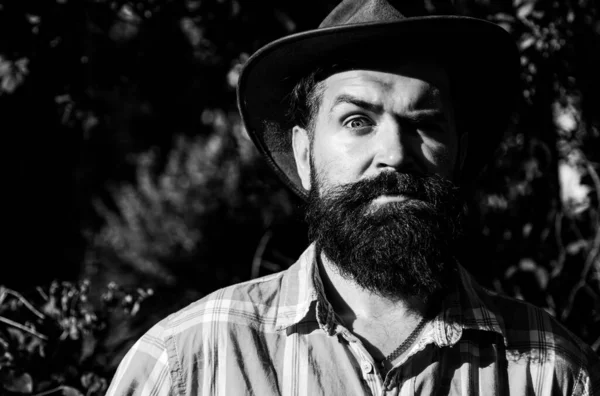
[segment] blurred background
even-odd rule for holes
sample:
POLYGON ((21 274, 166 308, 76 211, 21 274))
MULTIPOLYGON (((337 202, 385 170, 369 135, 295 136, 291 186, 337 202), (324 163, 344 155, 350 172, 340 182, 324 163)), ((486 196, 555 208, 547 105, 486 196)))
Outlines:
MULTIPOLYGON (((137 338, 161 318, 220 287, 287 268, 307 244, 301 202, 280 184, 259 156, 240 123, 234 90, 240 70, 248 56, 265 44, 284 35, 316 27, 339 1, 325 0, 139 0, 0 0, 0 130, 4 139, 4 236, 0 297, 0 394, 28 394, 103 395, 121 357, 137 338)), ((464 254, 464 264, 484 286, 543 307, 600 354, 600 25, 598 0, 455 0, 459 13, 495 21, 512 34, 521 52, 522 92, 515 117, 470 203, 470 243, 464 254)), ((436 0, 424 0, 431 13, 445 12, 436 0)))

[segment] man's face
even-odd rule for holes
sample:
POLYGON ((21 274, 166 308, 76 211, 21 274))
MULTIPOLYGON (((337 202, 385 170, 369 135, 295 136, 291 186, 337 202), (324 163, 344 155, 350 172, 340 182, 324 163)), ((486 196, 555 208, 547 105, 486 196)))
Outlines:
POLYGON ((459 141, 455 128, 452 108, 449 98, 448 80, 443 70, 427 64, 411 64, 392 70, 352 70, 332 75, 323 82, 321 103, 313 121, 314 129, 305 134, 313 133, 311 144, 308 148, 312 157, 299 161, 309 166, 299 167, 300 174, 304 187, 311 190, 310 171, 310 159, 325 184, 334 186, 374 177, 381 172, 392 171, 424 175, 437 174, 446 178, 453 178, 456 165, 461 160, 457 158, 459 141))
POLYGON ((321 102, 310 131, 294 127, 293 144, 299 173, 304 187, 310 190, 307 217, 311 237, 345 277, 352 279, 366 289, 389 296, 414 295, 425 297, 444 288, 443 281, 452 269, 452 245, 461 235, 463 205, 458 188, 451 183, 460 160, 459 155, 459 139, 455 130, 453 112, 448 97, 448 80, 443 70, 427 64, 413 64, 390 70, 351 70, 332 75, 322 83, 321 102))

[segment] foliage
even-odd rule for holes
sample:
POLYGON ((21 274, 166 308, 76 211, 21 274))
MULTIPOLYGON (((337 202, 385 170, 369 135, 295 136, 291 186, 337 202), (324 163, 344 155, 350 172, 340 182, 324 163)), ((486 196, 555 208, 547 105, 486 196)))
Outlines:
POLYGON ((153 294, 152 290, 138 289, 130 293, 115 284, 109 284, 102 294, 100 302, 92 303, 89 292, 90 283, 84 280, 77 283, 53 282, 48 289, 39 288, 27 298, 13 290, 0 286, 0 393, 4 395, 75 395, 99 396, 104 395, 112 373, 102 364, 103 356, 109 352, 101 348, 103 339, 114 330, 109 324, 111 319, 121 323, 136 315, 142 302, 153 294))
POLYGON ((107 226, 92 236, 92 244, 88 251, 88 270, 106 275, 116 263, 130 268, 135 274, 133 283, 139 282, 143 276, 149 284, 174 288, 188 287, 206 293, 221 285, 248 279, 250 269, 248 262, 237 259, 242 255, 251 257, 261 232, 278 218, 288 216, 292 210, 292 203, 287 193, 272 179, 261 180, 260 175, 265 172, 264 165, 257 160, 257 154, 237 118, 218 110, 205 110, 202 118, 214 128, 212 135, 193 138, 179 136, 162 171, 155 176, 156 159, 150 152, 140 156, 135 186, 127 184, 113 190, 113 195, 118 211, 114 212, 100 201, 96 201, 97 209, 107 221, 107 226), (235 249, 226 249, 228 244, 235 245, 235 249), (225 249, 214 249, 222 245, 225 249))
POLYGON ((160 169, 178 136, 193 137, 211 134, 212 127, 203 121, 204 110, 217 109, 229 114, 235 111, 235 78, 241 62, 262 44, 299 28, 317 25, 319 16, 338 0, 299 2, 216 0, 203 1, 191 0, 27 0, 23 1, 0 1, 0 106, 3 110, 3 132, 8 137, 7 146, 21 148, 4 164, 13 171, 6 173, 7 183, 16 192, 9 195, 8 206, 13 209, 4 224, 14 232, 6 255, 23 257, 23 273, 6 274, 5 281, 20 287, 47 282, 56 277, 75 280, 87 250, 88 240, 82 237, 81 229, 96 231, 106 223, 93 202, 99 197, 113 210, 111 186, 135 181, 137 159, 151 149, 160 169), (48 256, 64 264, 54 268, 37 264, 46 261, 48 256), (293 21, 288 15, 292 12, 302 16, 293 21), (30 224, 36 224, 34 234, 29 231, 30 224), (38 249, 28 249, 33 242, 38 249))
POLYGON ((600 140, 600 96, 589 88, 600 83, 598 50, 600 46, 599 23, 595 17, 600 10, 590 2, 517 0, 483 16, 500 24, 514 36, 521 54, 523 89, 518 113, 487 176, 479 185, 474 212, 479 224, 474 225, 480 244, 488 249, 483 259, 491 266, 474 270, 481 274, 486 271, 489 285, 500 292, 521 298, 545 308, 600 353, 600 177, 600 157, 596 148, 600 140))

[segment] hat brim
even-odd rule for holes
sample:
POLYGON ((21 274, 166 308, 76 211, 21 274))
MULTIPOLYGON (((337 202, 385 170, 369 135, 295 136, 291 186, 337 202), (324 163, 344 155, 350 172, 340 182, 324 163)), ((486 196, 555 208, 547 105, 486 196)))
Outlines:
POLYGON ((309 192, 303 189, 298 174, 291 144, 289 120, 285 116, 288 110, 286 98, 299 80, 320 65, 340 57, 347 59, 351 56, 364 57, 385 54, 387 59, 401 62, 412 59, 418 54, 430 53, 445 68, 450 78, 455 116, 459 133, 468 132, 467 156, 460 176, 460 184, 465 185, 473 182, 490 159, 501 138, 513 111, 518 92, 519 72, 519 55, 514 41, 506 31, 497 25, 480 19, 458 16, 427 16, 404 19, 394 22, 349 25, 312 30, 288 36, 266 45, 249 58, 241 72, 238 84, 238 107, 247 132, 269 164, 289 188, 305 200, 309 192))

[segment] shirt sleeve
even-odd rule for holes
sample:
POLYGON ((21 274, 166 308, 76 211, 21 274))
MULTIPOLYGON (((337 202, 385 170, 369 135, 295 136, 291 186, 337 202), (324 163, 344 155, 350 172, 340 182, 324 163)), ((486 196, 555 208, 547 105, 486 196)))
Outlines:
POLYGON ((170 371, 167 349, 163 339, 163 327, 160 322, 152 328, 136 342, 121 361, 109 388, 106 396, 140 396, 144 395, 161 396, 176 396, 177 394, 173 389, 170 371))

